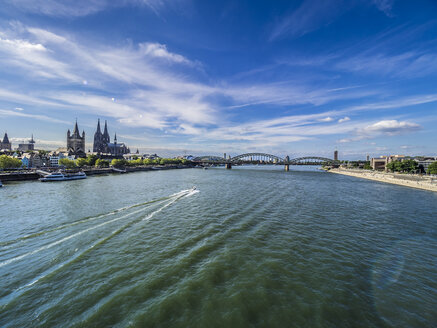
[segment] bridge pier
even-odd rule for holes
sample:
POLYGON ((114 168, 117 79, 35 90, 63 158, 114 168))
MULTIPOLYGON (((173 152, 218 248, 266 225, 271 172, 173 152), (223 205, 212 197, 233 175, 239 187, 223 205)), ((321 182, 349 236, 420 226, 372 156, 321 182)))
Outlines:
POLYGON ((286 172, 290 171, 289 170, 289 164, 285 164, 284 167, 286 172))
POLYGON ((231 169, 232 168, 232 164, 230 163, 226 163, 225 166, 226 169, 231 169))

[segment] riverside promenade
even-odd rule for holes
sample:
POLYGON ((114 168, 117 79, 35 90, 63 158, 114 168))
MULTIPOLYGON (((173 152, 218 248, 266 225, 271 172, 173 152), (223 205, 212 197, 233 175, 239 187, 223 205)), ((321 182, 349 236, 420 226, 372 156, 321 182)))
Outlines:
POLYGON ((394 173, 388 173, 368 170, 348 169, 337 168, 335 169, 331 169, 327 172, 346 175, 370 180, 398 185, 408 187, 437 192, 437 177, 413 175, 394 173))
MULTIPOLYGON (((21 181, 25 181, 36 180, 41 177, 37 172, 36 168, 31 170, 8 172, 0 173, 0 181, 4 182, 21 181)), ((130 167, 126 167, 122 173, 128 173, 144 171, 161 170, 180 169, 191 168, 191 165, 184 165, 169 164, 165 165, 145 166, 130 167)), ((76 172, 81 171, 85 172, 87 176, 99 175, 106 174, 120 174, 120 170, 117 171, 112 168, 89 168, 68 170, 68 172, 76 172)), ((53 172, 59 170, 52 168, 46 171, 53 172)))

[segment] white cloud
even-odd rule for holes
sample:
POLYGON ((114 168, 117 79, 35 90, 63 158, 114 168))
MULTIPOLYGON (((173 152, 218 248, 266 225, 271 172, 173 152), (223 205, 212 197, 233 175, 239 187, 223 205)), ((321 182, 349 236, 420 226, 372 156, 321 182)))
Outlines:
POLYGON ((158 43, 141 43, 139 46, 140 51, 145 55, 166 60, 170 62, 181 63, 191 65, 195 64, 189 60, 181 55, 169 52, 166 45, 158 43))
POLYGON ((318 122, 330 122, 334 121, 334 118, 330 117, 326 117, 318 120, 320 121, 318 122))
POLYGON ((420 125, 415 123, 406 121, 388 120, 383 120, 366 127, 361 132, 367 134, 378 133, 385 134, 390 136, 408 133, 417 131, 421 129, 420 125))
POLYGON ((338 120, 338 123, 342 123, 345 122, 350 121, 350 118, 347 116, 345 116, 345 117, 338 120))
POLYGON ((413 122, 393 120, 384 120, 359 128, 355 129, 353 137, 341 139, 337 142, 344 143, 356 141, 378 137, 382 135, 389 136, 393 136, 411 133, 421 130, 423 128, 418 124, 413 122))

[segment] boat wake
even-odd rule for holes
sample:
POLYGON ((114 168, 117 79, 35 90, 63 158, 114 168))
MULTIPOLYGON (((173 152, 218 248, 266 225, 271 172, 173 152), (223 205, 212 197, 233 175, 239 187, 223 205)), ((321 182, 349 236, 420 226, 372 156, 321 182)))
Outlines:
POLYGON ((12 240, 0 242, 0 251, 13 247, 16 243, 28 240, 37 237, 64 229, 70 227, 108 217, 124 211, 139 207, 145 207, 146 205, 150 205, 166 201, 187 193, 192 191, 195 189, 189 189, 187 190, 183 190, 179 192, 166 197, 164 197, 157 199, 116 209, 107 213, 100 214, 96 216, 89 217, 81 219, 77 221, 65 224, 49 229, 42 231, 40 231, 17 238, 12 240))
MULTIPOLYGON (((78 260, 95 248, 100 246, 110 239, 137 223, 150 220, 156 215, 179 200, 189 197, 199 192, 194 188, 190 189, 184 190, 166 197, 155 200, 118 209, 108 213, 97 216, 84 219, 48 230, 17 239, 8 243, 7 248, 11 248, 14 244, 20 240, 39 237, 51 232, 57 231, 80 224, 84 224, 97 219, 106 217, 127 211, 137 207, 141 208, 123 215, 86 228, 67 236, 18 256, 0 262, 0 269, 14 263, 59 245, 63 244, 69 240, 73 240, 91 231, 122 220, 131 217, 135 218, 129 221, 112 231, 107 235, 96 240, 90 240, 90 244, 86 248, 81 251, 75 251, 74 255, 62 262, 52 266, 35 276, 27 283, 15 289, 6 295, 3 295, 0 299, 0 306, 4 306, 25 292, 38 282, 62 269, 78 260), (144 217, 142 213, 147 211, 153 205, 160 205, 159 207, 144 217)), ((0 256, 2 250, 0 248, 0 256)))

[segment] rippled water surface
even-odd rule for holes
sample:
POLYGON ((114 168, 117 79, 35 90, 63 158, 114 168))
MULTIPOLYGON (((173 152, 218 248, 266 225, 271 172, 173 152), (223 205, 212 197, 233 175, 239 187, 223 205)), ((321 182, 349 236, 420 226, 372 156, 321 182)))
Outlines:
POLYGON ((281 167, 251 167, 158 171, 95 177, 76 181, 56 183, 10 183, 0 190, 0 327, 437 327, 437 193, 417 190, 323 172, 314 168, 294 168, 289 172, 283 172, 281 167))

